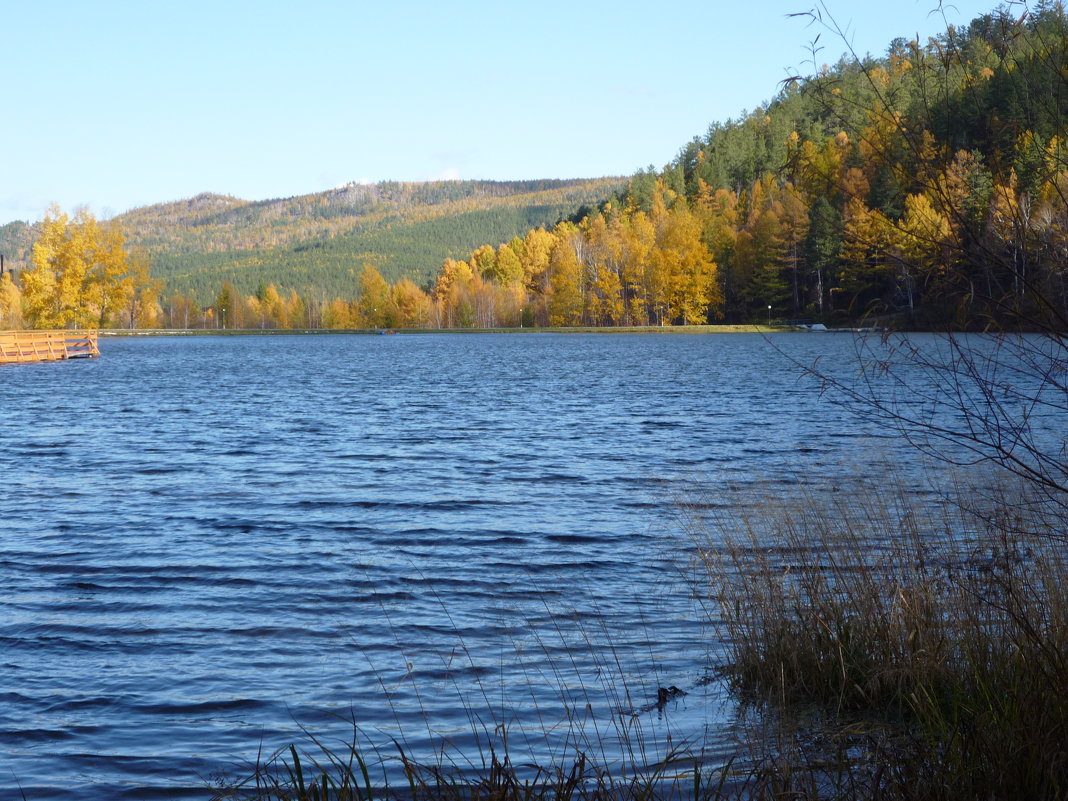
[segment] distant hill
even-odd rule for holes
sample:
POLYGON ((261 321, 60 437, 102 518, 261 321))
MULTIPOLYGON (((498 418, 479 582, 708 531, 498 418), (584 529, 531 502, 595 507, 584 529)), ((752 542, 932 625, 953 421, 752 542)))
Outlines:
POLYGON ((0 226, 0 252, 5 256, 5 268, 15 270, 21 270, 28 264, 31 248, 36 237, 35 228, 21 221, 14 221, 0 226))
MULTIPOLYGON (((212 194, 139 208, 117 216, 132 246, 144 248, 150 254, 153 276, 164 281, 166 293, 188 293, 206 304, 226 279, 243 293, 253 293, 262 282, 311 297, 353 296, 355 275, 366 261, 372 264, 391 282, 406 276, 423 285, 435 275, 446 257, 464 257, 484 242, 504 242, 536 226, 551 226, 585 204, 596 204, 620 190, 626 178, 575 179, 577 180, 395 182, 351 184, 328 191, 293 198, 252 201, 212 194)), ((16 221, 0 227, 0 250, 14 269, 25 268, 34 237, 34 227, 16 221)))

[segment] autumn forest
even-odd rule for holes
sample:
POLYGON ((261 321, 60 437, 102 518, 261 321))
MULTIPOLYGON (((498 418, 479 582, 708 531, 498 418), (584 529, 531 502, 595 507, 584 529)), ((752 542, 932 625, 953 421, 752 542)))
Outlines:
POLYGON ((717 124, 684 146, 670 164, 622 179, 513 185, 466 182, 350 188, 344 198, 336 193, 251 206, 230 198, 202 197, 194 219, 165 206, 136 210, 106 222, 54 208, 39 224, 0 227, 0 247, 12 266, 0 276, 0 326, 183 328, 456 328, 662 325, 780 321, 849 325, 863 321, 911 327, 984 327, 993 324, 1027 325, 1038 317, 1064 320, 1068 304, 1068 26, 1062 3, 1043 0, 1024 15, 1003 7, 924 42, 895 39, 882 57, 846 53, 835 64, 822 64, 815 48, 810 73, 784 82, 774 100, 737 119, 717 124))

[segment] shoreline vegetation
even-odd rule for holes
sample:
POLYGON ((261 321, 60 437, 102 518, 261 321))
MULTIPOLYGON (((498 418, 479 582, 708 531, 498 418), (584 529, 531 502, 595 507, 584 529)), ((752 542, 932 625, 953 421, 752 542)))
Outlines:
POLYGON ((354 335, 501 334, 692 334, 775 333, 804 332, 802 328, 761 325, 739 325, 630 326, 626 327, 609 327, 577 326, 540 328, 536 327, 456 328, 359 328, 337 329, 324 328, 304 329, 109 329, 99 332, 102 337, 185 336, 324 335, 354 335))

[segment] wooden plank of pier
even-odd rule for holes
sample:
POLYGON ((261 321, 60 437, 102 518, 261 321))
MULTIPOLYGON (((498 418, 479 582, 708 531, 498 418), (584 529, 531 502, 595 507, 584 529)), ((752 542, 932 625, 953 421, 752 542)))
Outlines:
POLYGON ((0 331, 0 364, 11 363, 63 360, 75 358, 91 358, 99 355, 97 330, 21 330, 19 331, 0 331))

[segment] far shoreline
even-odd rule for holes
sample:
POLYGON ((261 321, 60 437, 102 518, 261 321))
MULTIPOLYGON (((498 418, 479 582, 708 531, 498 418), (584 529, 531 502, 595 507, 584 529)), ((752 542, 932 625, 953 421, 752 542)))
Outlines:
MULTIPOLYGON (((99 329, 100 337, 182 336, 329 335, 388 335, 471 334, 735 334, 810 333, 807 329, 789 326, 770 326, 763 324, 732 324, 722 325, 636 326, 605 327, 579 326, 560 327, 435 328, 424 329, 398 328, 394 329, 370 328, 336 329, 99 329)), ((871 329, 828 329, 820 333, 838 331, 854 332, 871 329)))

